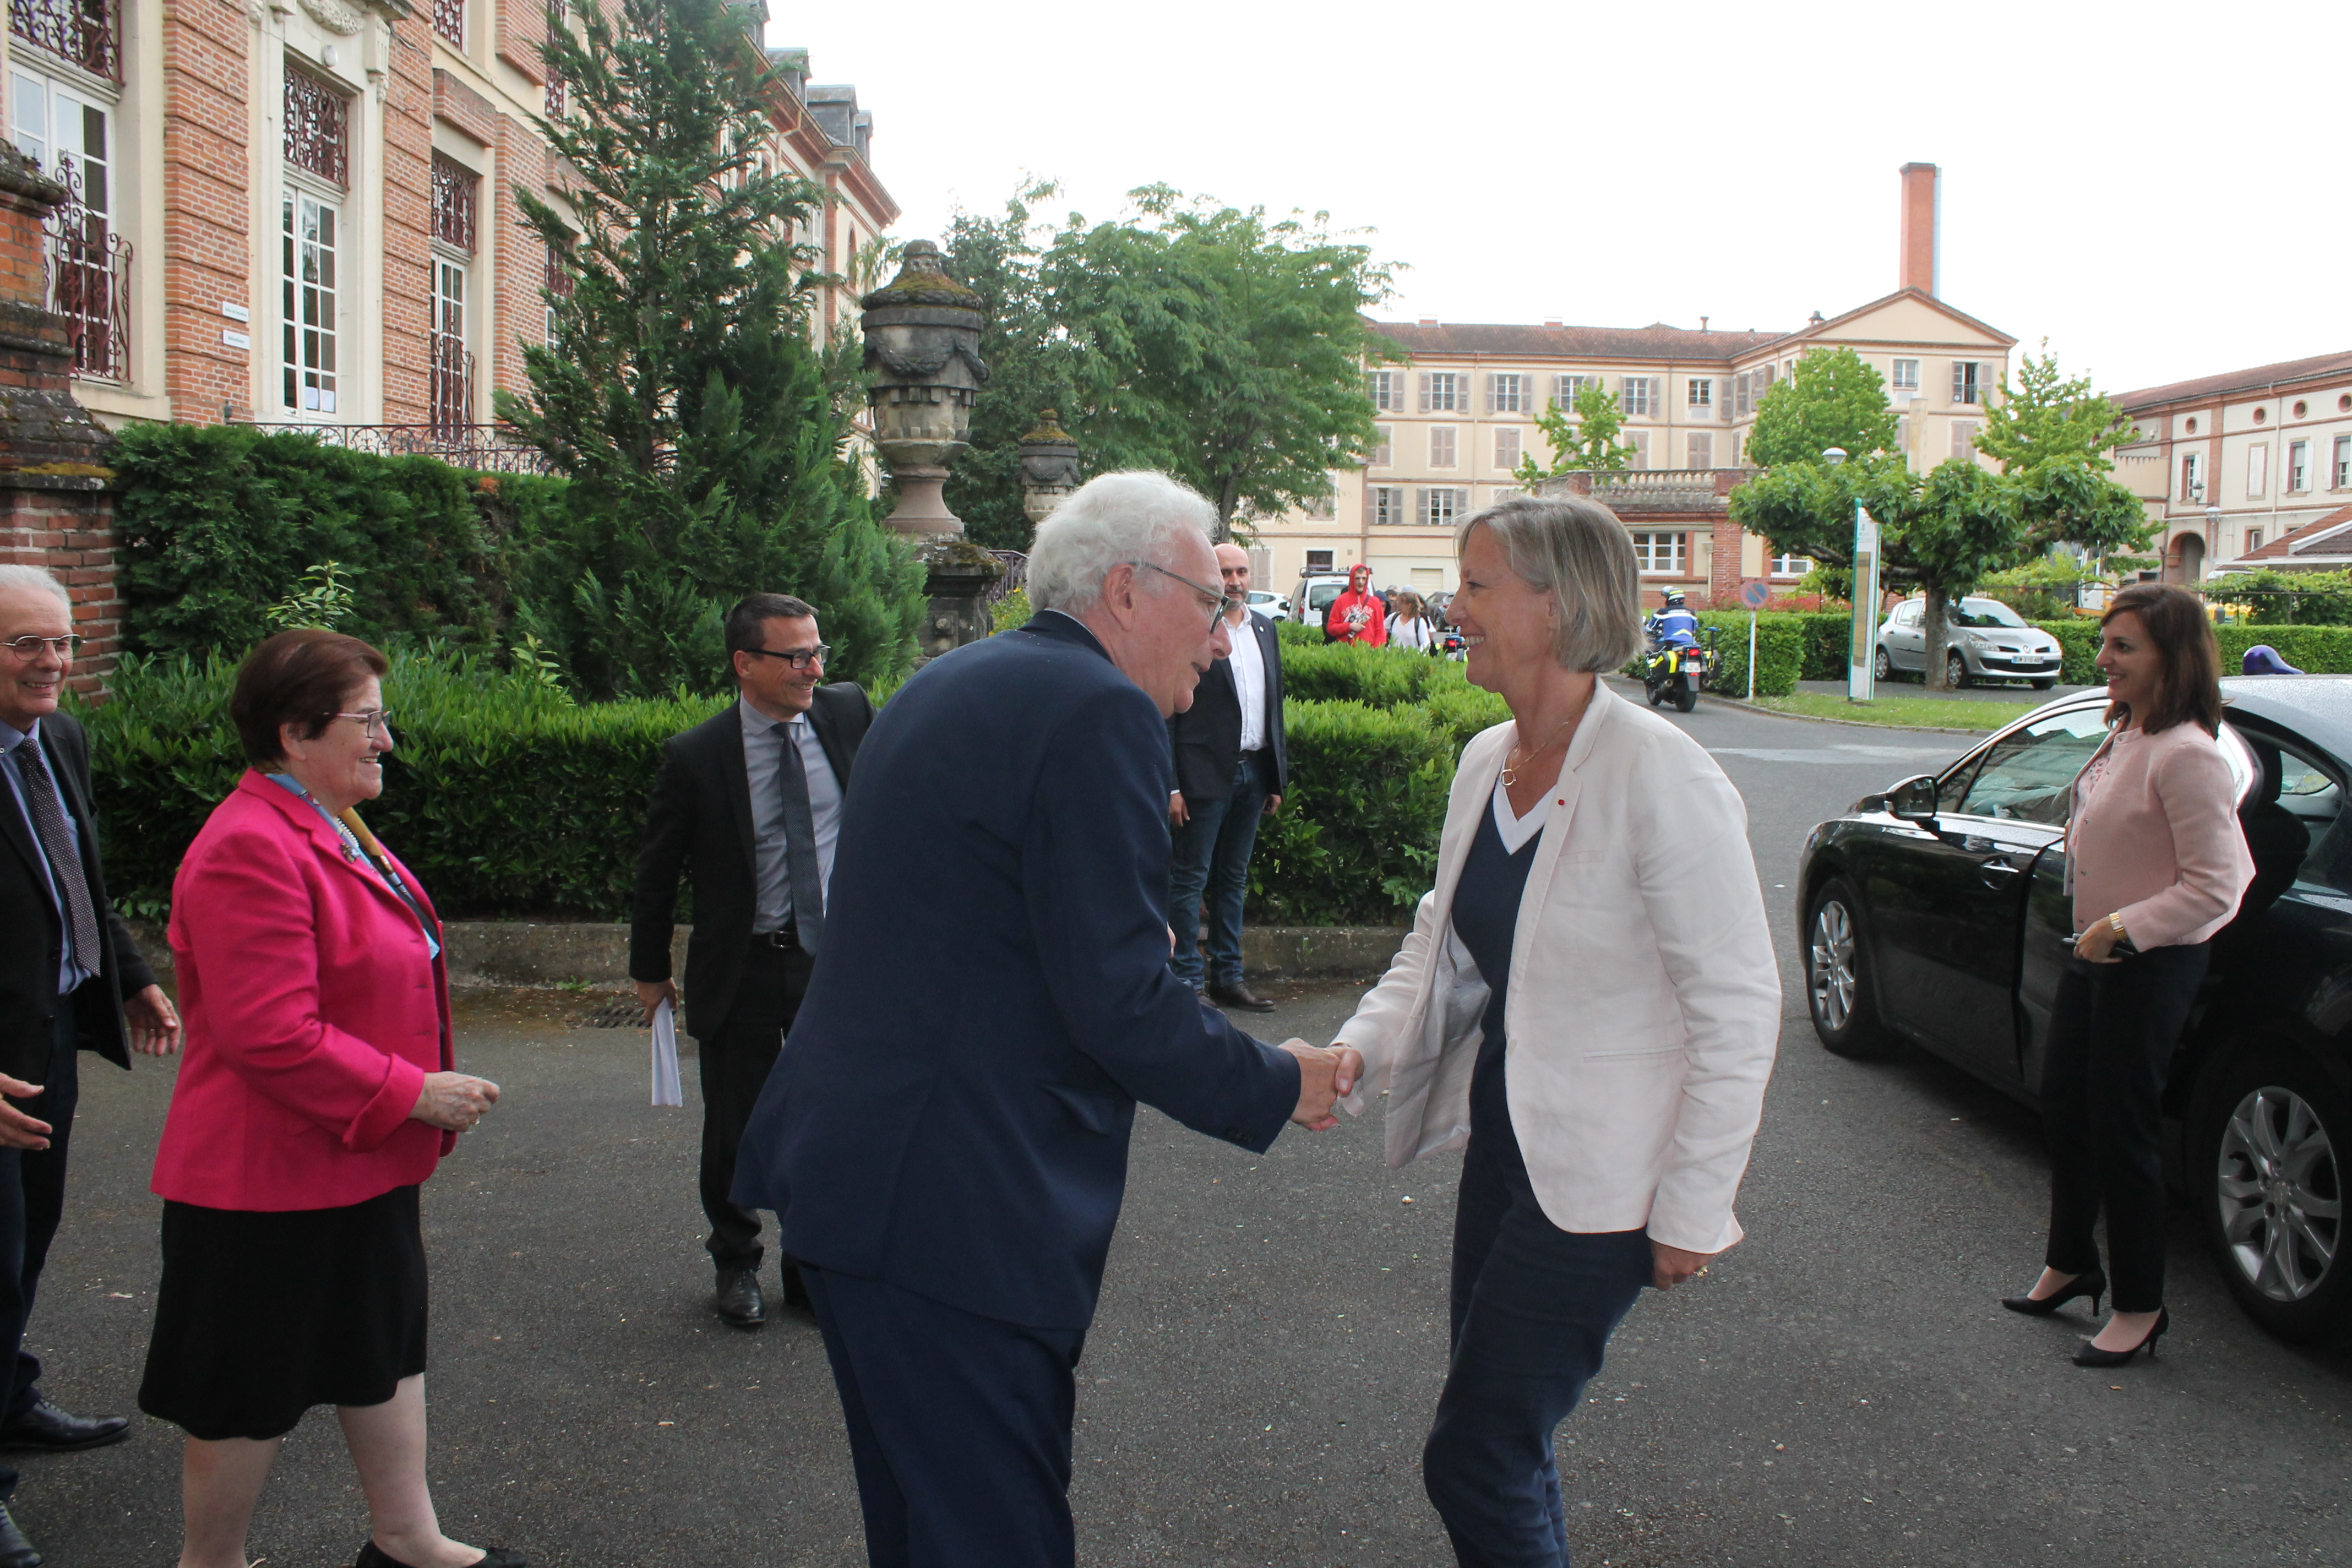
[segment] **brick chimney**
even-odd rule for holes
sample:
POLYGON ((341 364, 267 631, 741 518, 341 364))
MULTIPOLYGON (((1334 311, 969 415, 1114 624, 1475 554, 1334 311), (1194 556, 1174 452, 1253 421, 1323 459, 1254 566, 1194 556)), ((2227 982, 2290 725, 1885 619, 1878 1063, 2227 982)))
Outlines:
POLYGON ((1940 205, 1939 168, 1935 164, 1913 162, 1902 166, 1900 276, 1899 288, 1918 289, 1933 297, 1939 294, 1940 255, 1939 234, 1940 205))

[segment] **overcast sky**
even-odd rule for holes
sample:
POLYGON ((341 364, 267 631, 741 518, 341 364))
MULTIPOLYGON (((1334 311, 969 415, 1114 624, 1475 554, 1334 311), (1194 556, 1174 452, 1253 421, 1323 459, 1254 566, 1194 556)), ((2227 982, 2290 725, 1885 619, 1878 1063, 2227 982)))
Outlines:
POLYGON ((2343 60, 2352 41, 2352 6, 2336 0, 2263 0, 2236 10, 1967 0, 1939 4, 1487 4, 1200 0, 1149 5, 937 3, 803 8, 773 0, 770 43, 808 47, 816 82, 852 82, 875 117, 874 164, 904 211, 897 238, 936 237, 956 207, 995 211, 1025 175, 1059 179, 1066 194, 1047 210, 1116 217, 1130 187, 1159 181, 1235 205, 1326 212, 1402 267, 1383 319, 1643 325, 1782 330, 1869 301, 1897 286, 1897 167, 1919 160, 1943 169, 1942 297, 2114 391, 2352 348, 2352 179, 2345 165, 2343 60))

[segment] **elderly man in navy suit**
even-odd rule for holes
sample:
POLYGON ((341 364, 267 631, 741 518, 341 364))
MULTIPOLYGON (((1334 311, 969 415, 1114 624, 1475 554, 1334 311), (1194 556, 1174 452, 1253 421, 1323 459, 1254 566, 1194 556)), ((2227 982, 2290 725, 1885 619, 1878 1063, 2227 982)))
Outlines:
POLYGON ((1168 969, 1171 755, 1164 722, 1230 647, 1205 500, 1163 475, 1100 476, 1070 497, 1040 529, 1029 563, 1034 620, 933 661, 891 698, 866 737, 843 812, 827 917, 826 950, 740 1148, 735 1201, 774 1211, 814 1304, 847 1422, 871 1561, 877 1568, 1071 1564, 1075 1547, 1067 1496, 1076 1365, 1118 1215, 1136 1102, 1255 1152, 1268 1148, 1287 1121, 1320 1130, 1361 1067, 1351 1050, 1261 1045, 1204 1004, 1168 969))

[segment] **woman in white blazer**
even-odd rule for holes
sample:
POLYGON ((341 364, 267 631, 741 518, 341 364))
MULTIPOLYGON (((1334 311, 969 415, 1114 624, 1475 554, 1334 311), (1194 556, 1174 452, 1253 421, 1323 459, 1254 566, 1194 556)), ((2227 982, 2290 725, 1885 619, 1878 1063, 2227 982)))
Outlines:
POLYGON ((1664 719, 1611 692, 1596 675, 1623 664, 1641 646, 1638 569, 1627 533, 1613 514, 1591 500, 1517 498, 1470 518, 1456 533, 1462 583, 1448 616, 1465 636, 1469 679, 1503 696, 1515 716, 1465 746, 1441 838, 1436 882, 1391 968, 1336 1037, 1365 1061, 1349 1110, 1387 1092, 1386 1156, 1391 1166, 1466 1143, 1454 1230, 1449 1373, 1424 1451, 1424 1484, 1464 1566, 1568 1563, 1553 1434, 1601 1363, 1607 1339, 1645 1285, 1671 1289, 1742 1237, 1732 1206, 1758 1124, 1780 1022, 1780 981, 1738 794, 1703 749, 1664 719))

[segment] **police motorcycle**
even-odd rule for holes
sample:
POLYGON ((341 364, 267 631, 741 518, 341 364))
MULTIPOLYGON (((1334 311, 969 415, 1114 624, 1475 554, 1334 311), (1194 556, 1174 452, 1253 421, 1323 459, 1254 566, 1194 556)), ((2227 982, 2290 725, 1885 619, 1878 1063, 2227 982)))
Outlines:
POLYGON ((1669 591, 1661 609, 1644 619, 1649 643, 1643 665, 1643 677, 1649 702, 1655 707, 1670 702, 1680 712, 1695 711, 1700 693, 1714 674, 1719 662, 1713 628, 1701 628, 1680 591, 1669 591))

